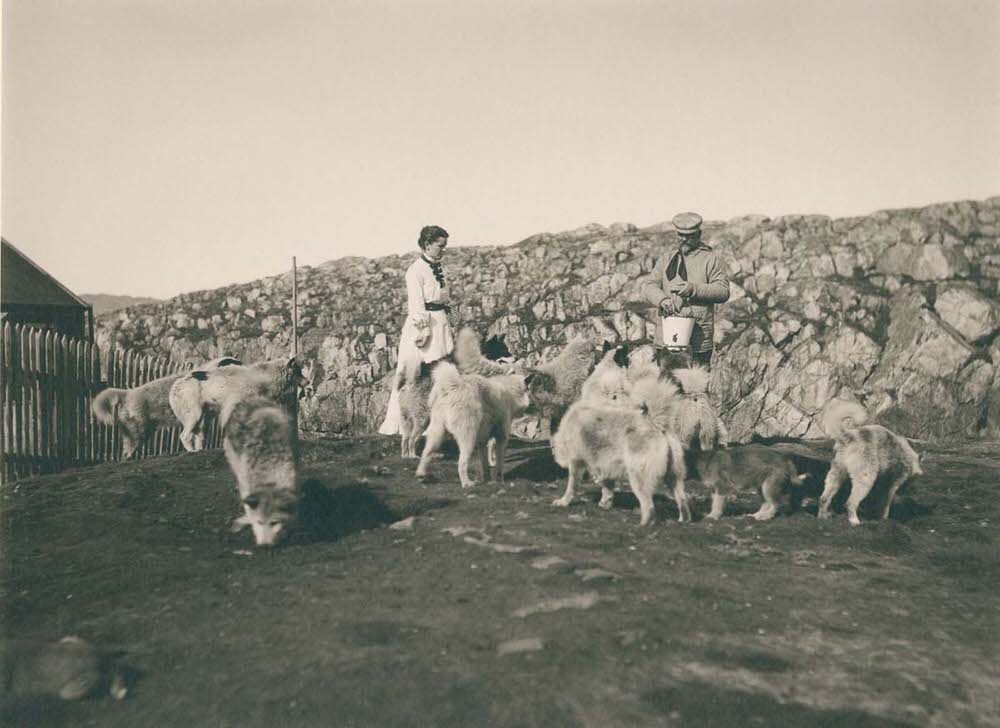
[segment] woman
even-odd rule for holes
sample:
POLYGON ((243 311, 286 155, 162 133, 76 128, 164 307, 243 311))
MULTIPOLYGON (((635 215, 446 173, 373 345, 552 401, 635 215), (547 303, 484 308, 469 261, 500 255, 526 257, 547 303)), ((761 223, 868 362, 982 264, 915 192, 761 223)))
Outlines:
POLYGON ((454 339, 449 317, 451 310, 448 291, 441 261, 448 242, 448 233, 442 228, 434 225, 422 228, 418 241, 422 254, 408 269, 405 275, 407 291, 407 318, 402 329, 398 353, 396 374, 385 419, 378 432, 389 435, 399 433, 400 415, 398 396, 399 376, 407 362, 418 361, 429 363, 450 355, 454 347, 454 339))

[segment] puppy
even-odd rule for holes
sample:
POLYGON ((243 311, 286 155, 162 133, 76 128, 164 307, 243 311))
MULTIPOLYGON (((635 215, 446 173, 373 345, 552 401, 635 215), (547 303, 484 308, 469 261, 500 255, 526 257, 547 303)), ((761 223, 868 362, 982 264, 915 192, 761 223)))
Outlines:
POLYGON ((852 525, 861 525, 857 512, 861 503, 869 494, 880 477, 887 479, 889 484, 881 515, 882 520, 887 518, 894 498, 898 490, 911 479, 923 474, 919 456, 906 439, 879 425, 866 425, 868 414, 862 406, 854 402, 835 400, 826 409, 822 418, 823 429, 834 439, 834 454, 819 503, 818 518, 830 518, 830 504, 846 479, 852 480, 851 492, 846 504, 849 520, 852 525))
MULTIPOLYGON (((151 381, 133 389, 106 388, 93 399, 92 410, 96 420, 109 426, 115 422, 114 407, 118 407, 117 420, 123 441, 122 459, 130 459, 140 446, 157 428, 176 426, 178 419, 169 402, 171 387, 186 374, 177 373, 151 381)), ((242 364, 239 360, 231 357, 222 357, 207 362, 201 369, 209 370, 242 364)))
POLYGON ((770 520, 777 514, 781 501, 791 493, 792 487, 800 485, 808 475, 798 473, 791 459, 785 455, 763 445, 750 444, 740 446, 706 450, 696 449, 689 460, 693 463, 691 474, 713 492, 711 512, 705 517, 714 520, 721 518, 727 499, 739 491, 760 488, 764 503, 752 516, 755 520, 770 520))
POLYGON ((446 432, 454 437, 459 447, 458 475, 464 489, 476 484, 469 476, 469 466, 472 456, 479 454, 483 480, 488 479, 490 470, 486 444, 491 437, 496 439, 497 466, 495 475, 499 482, 503 482, 503 463, 512 420, 525 411, 529 404, 527 389, 532 375, 507 375, 488 377, 461 374, 455 365, 443 360, 435 366, 432 373, 433 385, 429 399, 431 417, 424 448, 416 473, 417 478, 426 478, 430 456, 440 447, 446 432))
POLYGON ((17 640, 2 641, 2 654, 4 697, 4 703, 48 697, 54 697, 66 700, 77 700, 105 690, 116 700, 124 699, 128 691, 128 685, 118 660, 120 653, 104 653, 79 637, 69 636, 55 643, 17 640))
POLYGON ((561 507, 569 506, 574 496, 576 483, 586 471, 602 488, 600 507, 607 509, 612 506, 612 481, 627 479, 640 505, 640 526, 646 526, 652 521, 654 513, 652 496, 662 481, 672 486, 681 522, 691 520, 684 487, 685 469, 681 442, 669 429, 674 416, 673 410, 679 403, 678 391, 671 383, 644 378, 628 398, 619 402, 581 399, 569 408, 552 440, 553 455, 556 462, 568 470, 566 492, 552 504, 561 507))
POLYGON ((180 438, 187 451, 201 450, 204 445, 204 432, 205 416, 207 412, 219 413, 227 400, 237 400, 261 396, 286 404, 296 396, 298 389, 305 381, 300 363, 294 357, 256 363, 249 366, 228 366, 224 368, 211 370, 205 369, 193 371, 177 379, 169 389, 169 405, 183 427, 180 438))
POLYGON ((238 492, 244 513, 233 522, 233 532, 250 525, 257 546, 274 546, 284 537, 297 516, 300 491, 299 458, 295 430, 287 414, 273 401, 258 396, 246 399, 229 399, 223 407, 224 435, 223 447, 228 464, 237 480, 238 492))

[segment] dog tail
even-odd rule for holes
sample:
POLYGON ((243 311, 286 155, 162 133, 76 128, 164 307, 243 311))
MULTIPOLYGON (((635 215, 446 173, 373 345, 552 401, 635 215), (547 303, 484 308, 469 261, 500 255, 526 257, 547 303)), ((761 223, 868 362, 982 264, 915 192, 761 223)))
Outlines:
POLYGON ((667 380, 662 380, 651 378, 645 378, 636 382, 632 388, 630 396, 633 401, 658 430, 665 432, 670 429, 678 408, 681 404, 680 391, 675 384, 667 380))
POLYGON ((843 400, 835 400, 826 407, 821 419, 821 427, 828 435, 836 441, 842 441, 848 432, 864 424, 869 418, 867 411, 858 402, 843 400))
POLYGON ((115 388, 108 388, 99 393, 94 399, 92 405, 92 410, 95 418, 101 423, 111 425, 114 421, 114 408, 124 406, 128 390, 115 388))
POLYGON ((441 361, 432 369, 432 376, 435 386, 441 388, 449 389, 460 385, 462 381, 462 377, 461 373, 455 365, 446 361, 441 361))
POLYGON ((696 366, 692 367, 672 370, 671 375, 678 383, 683 393, 687 395, 696 394, 703 394, 707 392, 710 379, 710 374, 705 368, 696 366))
POLYGON ((479 337, 474 330, 468 327, 464 327, 459 331, 454 351, 454 358, 459 370, 463 373, 485 376, 510 375, 516 369, 512 365, 493 362, 483 356, 481 349, 479 337))

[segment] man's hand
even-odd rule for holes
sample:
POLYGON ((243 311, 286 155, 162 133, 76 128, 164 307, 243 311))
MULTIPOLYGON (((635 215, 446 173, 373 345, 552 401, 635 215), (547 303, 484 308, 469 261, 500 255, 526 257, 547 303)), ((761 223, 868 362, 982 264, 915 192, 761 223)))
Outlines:
POLYGON ((690 298, 694 293, 695 289, 693 283, 689 282, 686 282, 678 289, 677 294, 682 298, 690 298))
POLYGON ((675 313, 675 308, 673 302, 673 296, 668 296, 662 300, 659 307, 660 309, 660 313, 664 316, 671 316, 675 313))

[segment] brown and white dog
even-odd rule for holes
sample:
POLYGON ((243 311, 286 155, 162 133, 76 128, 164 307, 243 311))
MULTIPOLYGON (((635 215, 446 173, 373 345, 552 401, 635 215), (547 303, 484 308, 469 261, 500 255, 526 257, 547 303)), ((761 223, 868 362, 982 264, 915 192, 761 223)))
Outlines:
POLYGON ((888 480, 886 495, 881 512, 881 519, 887 519, 895 494, 905 483, 922 474, 920 456, 904 438, 879 425, 865 425, 870 416, 861 405, 852 401, 835 400, 826 408, 822 418, 823 429, 834 439, 834 454, 819 503, 818 517, 830 518, 830 504, 846 479, 851 480, 851 492, 846 504, 849 520, 852 525, 861 525, 857 510, 881 477, 888 480))

